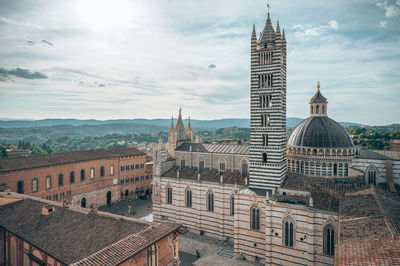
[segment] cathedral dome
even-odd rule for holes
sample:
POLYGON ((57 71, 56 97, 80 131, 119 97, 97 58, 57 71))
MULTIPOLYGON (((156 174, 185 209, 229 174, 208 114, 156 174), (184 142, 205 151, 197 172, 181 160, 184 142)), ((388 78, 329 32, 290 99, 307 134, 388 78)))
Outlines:
POLYGON ((354 146, 353 142, 350 136, 340 124, 326 116, 314 116, 308 118, 304 120, 294 129, 289 138, 287 145, 297 147, 329 148, 353 148, 354 146))

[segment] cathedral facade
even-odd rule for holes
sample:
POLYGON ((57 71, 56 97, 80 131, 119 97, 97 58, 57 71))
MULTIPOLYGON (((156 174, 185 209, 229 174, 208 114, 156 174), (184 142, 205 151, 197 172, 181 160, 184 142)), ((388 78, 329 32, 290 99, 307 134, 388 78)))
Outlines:
MULTIPOLYGON (((363 248, 364 241, 370 241, 362 230, 355 231, 353 221, 361 222, 352 216, 351 206, 347 206, 349 197, 368 197, 373 201, 369 206, 380 206, 380 195, 393 196, 400 183, 399 157, 381 156, 375 168, 366 165, 373 162, 363 158, 364 152, 355 147, 350 137, 340 125, 327 116, 327 99, 322 96, 319 83, 316 95, 310 99, 310 116, 296 127, 287 141, 286 136, 286 41, 284 33, 280 33, 279 22, 274 30, 268 13, 265 26, 258 39, 254 27, 251 39, 251 145, 205 144, 193 140, 193 129, 189 123, 185 130, 180 109, 176 127, 172 121, 166 146, 161 141, 154 157, 153 202, 153 216, 155 221, 169 221, 183 224, 192 232, 230 241, 233 245, 235 258, 268 265, 330 265, 346 256, 344 245, 354 240, 363 248), (375 188, 380 182, 386 184, 386 191, 375 188), (354 237, 349 240, 338 232, 347 232, 354 237)), ((388 228, 397 228, 394 221, 400 220, 399 214, 379 209, 384 217, 392 217, 387 222, 388 228)), ((392 201, 400 206, 400 198, 392 201)), ((399 235, 400 225, 393 235, 399 235)), ((386 235, 382 235, 382 241, 388 240, 386 235)), ((357 210, 364 207, 354 206, 357 210)))

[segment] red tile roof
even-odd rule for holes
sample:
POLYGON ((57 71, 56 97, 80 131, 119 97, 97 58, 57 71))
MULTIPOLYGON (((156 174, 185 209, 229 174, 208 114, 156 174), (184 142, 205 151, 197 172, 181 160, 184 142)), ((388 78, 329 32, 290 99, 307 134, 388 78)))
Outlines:
POLYGON ((3 172, 22 170, 39 167, 44 167, 62 164, 74 163, 76 162, 102 159, 122 156, 126 156, 145 155, 143 152, 135 148, 128 148, 124 149, 118 149, 114 150, 100 149, 81 151, 76 151, 44 155, 12 158, 4 159, 0 159, 0 173, 3 172))

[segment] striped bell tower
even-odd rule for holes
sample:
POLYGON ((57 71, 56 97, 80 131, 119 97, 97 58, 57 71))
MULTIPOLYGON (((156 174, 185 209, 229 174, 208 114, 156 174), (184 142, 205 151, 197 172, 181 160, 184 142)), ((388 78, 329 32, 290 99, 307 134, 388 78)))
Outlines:
POLYGON ((272 25, 269 12, 268 14, 265 26, 258 39, 256 35, 255 27, 254 25, 251 40, 251 127, 250 154, 250 169, 249 184, 250 188, 258 188, 273 191, 282 184, 286 173, 286 42, 284 30, 281 36, 278 20, 277 26, 275 31, 272 25))

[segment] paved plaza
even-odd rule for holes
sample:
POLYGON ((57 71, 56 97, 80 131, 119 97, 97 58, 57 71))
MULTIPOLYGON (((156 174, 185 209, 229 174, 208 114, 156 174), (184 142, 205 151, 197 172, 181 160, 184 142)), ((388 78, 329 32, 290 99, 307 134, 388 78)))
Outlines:
POLYGON ((138 199, 134 199, 130 200, 121 200, 109 206, 105 206, 99 207, 99 211, 109 212, 111 213, 120 215, 125 216, 132 217, 140 219, 141 218, 149 215, 152 214, 152 203, 151 199, 144 199, 146 200, 138 199))
POLYGON ((189 232, 187 232, 179 237, 179 245, 181 265, 186 266, 192 265, 201 266, 217 265, 226 266, 238 266, 261 265, 247 261, 239 260, 233 257, 233 243, 225 240, 221 240, 207 236, 202 236, 189 232), (198 251, 200 257, 197 257, 196 251, 198 251), (192 259, 196 259, 195 261, 192 259))

